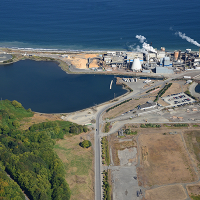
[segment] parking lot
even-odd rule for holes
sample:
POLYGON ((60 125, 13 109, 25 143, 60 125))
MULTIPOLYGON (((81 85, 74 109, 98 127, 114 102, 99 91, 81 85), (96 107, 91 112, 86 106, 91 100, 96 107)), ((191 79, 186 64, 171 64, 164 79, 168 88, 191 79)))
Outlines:
POLYGON ((136 166, 127 166, 125 167, 113 167, 112 171, 113 187, 113 199, 116 200, 137 200, 142 199, 143 195, 142 197, 141 187, 138 186, 137 174, 136 170, 136 166))
POLYGON ((195 102, 195 100, 190 97, 186 94, 182 92, 183 93, 173 94, 170 96, 160 98, 165 101, 165 102, 169 104, 169 106, 175 107, 179 107, 187 104, 191 104, 195 102))

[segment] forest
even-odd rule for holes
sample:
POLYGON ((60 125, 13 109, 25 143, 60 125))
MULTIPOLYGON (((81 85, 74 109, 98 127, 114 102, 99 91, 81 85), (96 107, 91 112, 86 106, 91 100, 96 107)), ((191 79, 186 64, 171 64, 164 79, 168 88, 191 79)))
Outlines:
POLYGON ((49 199, 56 200, 66 200, 70 199, 71 192, 68 184, 65 179, 65 170, 62 162, 54 151, 53 148, 55 144, 55 139, 62 139, 66 135, 74 135, 83 132, 87 132, 87 127, 66 121, 50 121, 32 125, 26 130, 20 129, 21 122, 25 119, 33 116, 31 109, 25 110, 20 102, 5 100, 0 102, 0 183, 3 182, 5 187, 0 187, 0 199, 3 197, 10 199, 11 194, 17 193, 17 199, 24 199, 24 197, 21 193, 20 188, 21 188, 30 200, 45 200, 49 199), (15 184, 20 187, 12 187, 12 184, 15 184), (5 176, 6 172, 11 178, 11 179, 5 176))

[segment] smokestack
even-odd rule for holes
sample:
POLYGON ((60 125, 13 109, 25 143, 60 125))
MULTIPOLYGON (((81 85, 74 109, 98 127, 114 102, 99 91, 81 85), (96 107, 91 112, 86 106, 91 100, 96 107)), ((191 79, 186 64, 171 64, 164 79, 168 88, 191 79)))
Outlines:
POLYGON ((200 47, 199 49, 199 59, 200 57, 200 47))

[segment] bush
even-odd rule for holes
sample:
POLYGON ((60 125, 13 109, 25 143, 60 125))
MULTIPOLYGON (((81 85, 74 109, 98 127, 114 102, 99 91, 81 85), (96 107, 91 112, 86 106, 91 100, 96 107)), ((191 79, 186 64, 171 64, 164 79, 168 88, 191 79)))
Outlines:
POLYGON ((88 148, 93 145, 92 144, 89 140, 84 140, 84 141, 80 143, 80 146, 84 148, 88 148))

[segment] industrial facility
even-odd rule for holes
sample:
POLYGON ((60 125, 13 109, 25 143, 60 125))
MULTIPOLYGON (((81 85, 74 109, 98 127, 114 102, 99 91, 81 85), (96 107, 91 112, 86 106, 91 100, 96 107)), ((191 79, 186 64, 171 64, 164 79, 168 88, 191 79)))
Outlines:
MULTIPOLYGON (((106 71, 123 70, 135 72, 150 73, 163 74, 167 74, 180 73, 186 70, 191 69, 200 69, 200 53, 191 51, 192 50, 187 48, 185 52, 175 50, 174 52, 166 52, 164 46, 159 50, 153 51, 139 52, 117 51, 109 51, 105 54, 101 55, 99 62, 99 67, 104 69, 106 71)), ((89 63, 88 65, 89 69, 89 63)))

